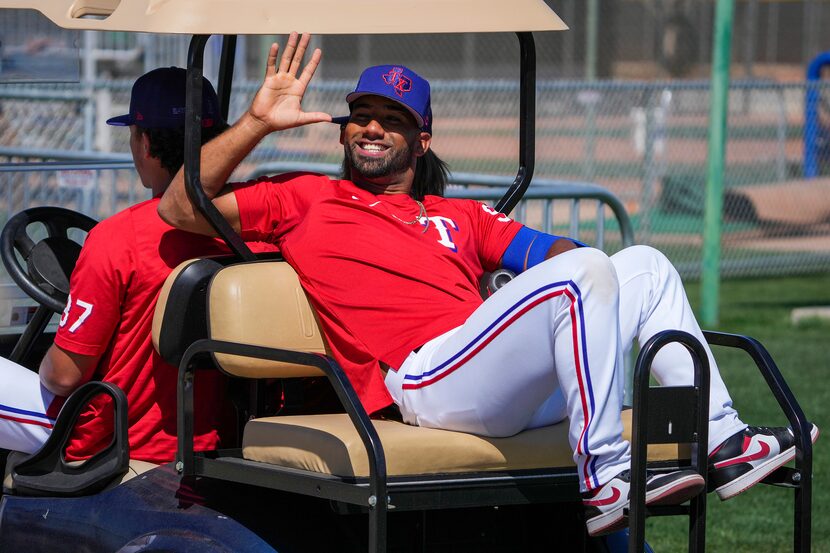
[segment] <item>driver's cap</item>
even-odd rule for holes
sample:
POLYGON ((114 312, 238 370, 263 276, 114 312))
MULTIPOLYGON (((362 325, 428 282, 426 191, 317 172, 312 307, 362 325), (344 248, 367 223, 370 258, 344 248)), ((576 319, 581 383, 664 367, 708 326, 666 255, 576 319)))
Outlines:
MULTIPOLYGON (((137 79, 132 88, 129 113, 108 119, 107 124, 117 126, 135 125, 142 128, 183 128, 185 123, 186 83, 187 73, 185 69, 176 67, 154 69, 137 79)), ((212 84, 202 76, 202 127, 211 127, 221 120, 218 98, 212 84)))

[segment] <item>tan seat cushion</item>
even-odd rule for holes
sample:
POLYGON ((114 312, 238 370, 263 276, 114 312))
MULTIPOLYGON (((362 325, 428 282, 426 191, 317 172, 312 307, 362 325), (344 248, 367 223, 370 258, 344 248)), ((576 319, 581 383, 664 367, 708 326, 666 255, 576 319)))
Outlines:
MULTIPOLYGON (((509 438, 488 438, 469 434, 418 427, 387 420, 373 420, 384 448, 389 476, 570 467, 575 466, 571 449, 568 443, 568 424, 564 422, 552 426, 525 431, 509 438)), ((359 435, 345 414, 270 417, 249 421, 246 426, 243 441, 243 458, 281 466, 340 476, 369 476, 368 458, 359 435)), ((649 460, 673 460, 690 457, 688 445, 667 444, 649 446, 649 460)), ((631 411, 624 411, 625 438, 630 438, 631 411)))
MULTIPOLYGON (((128 470, 120 479, 115 480, 108 485, 105 489, 109 489, 129 480, 160 465, 158 465, 144 461, 131 459, 129 463, 128 470)), ((6 461, 5 472, 3 482, 3 493, 12 493, 14 490, 14 483, 11 476, 11 470, 30 455, 15 451, 11 451, 6 461)))

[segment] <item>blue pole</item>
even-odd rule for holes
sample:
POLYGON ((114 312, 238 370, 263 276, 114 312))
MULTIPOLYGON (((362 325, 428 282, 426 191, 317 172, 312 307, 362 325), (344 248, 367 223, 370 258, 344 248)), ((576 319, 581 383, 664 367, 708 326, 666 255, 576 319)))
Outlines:
POLYGON ((808 83, 806 92, 805 107, 804 136, 804 155, 803 174, 805 178, 816 178, 819 174, 818 149, 818 142, 820 127, 818 108, 819 104, 819 87, 815 85, 821 78, 821 71, 824 66, 830 64, 830 52, 823 52, 814 58, 807 67, 807 77, 808 83))

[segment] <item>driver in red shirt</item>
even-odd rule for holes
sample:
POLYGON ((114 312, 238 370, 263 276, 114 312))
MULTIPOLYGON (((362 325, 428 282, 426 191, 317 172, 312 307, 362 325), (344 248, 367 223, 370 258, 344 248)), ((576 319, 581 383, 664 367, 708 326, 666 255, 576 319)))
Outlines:
MULTIPOLYGON (((0 447, 29 453, 38 450, 48 437, 65 396, 92 378, 116 383, 127 394, 130 458, 159 463, 173 459, 176 446, 176 368, 165 362, 152 347, 151 330, 154 308, 162 285, 173 268, 190 258, 228 253, 227 247, 219 240, 176 229, 162 221, 157 214, 159 199, 183 163, 186 70, 173 67, 153 70, 139 78, 133 86, 129 114, 107 120, 109 125, 129 126, 131 153, 143 186, 151 190, 153 198, 133 206, 99 223, 88 235, 70 281, 70 293, 55 340, 40 365, 39 375, 3 358, 0 363, 0 447)), ((66 452, 69 459, 85 458, 109 445, 113 424, 109 401, 95 401, 81 414, 66 452)), ((203 80, 202 142, 210 141, 227 127, 221 116, 218 99, 210 82, 203 80)), ((199 450, 217 448, 220 409, 200 410, 202 417, 196 422, 196 445, 199 450)), ((220 405, 223 389, 218 375, 206 375, 195 391, 202 401, 220 405)), ((275 248, 263 244, 258 251, 275 248)))

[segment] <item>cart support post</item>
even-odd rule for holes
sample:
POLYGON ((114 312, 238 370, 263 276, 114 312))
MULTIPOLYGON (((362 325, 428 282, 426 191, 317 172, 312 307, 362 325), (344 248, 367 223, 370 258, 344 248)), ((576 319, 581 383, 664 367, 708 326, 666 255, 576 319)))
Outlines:
POLYGON ((536 84, 536 54, 534 38, 531 32, 516 32, 520 45, 520 102, 519 125, 519 166, 516 178, 505 194, 496 205, 496 210, 506 214, 510 213, 522 197, 529 185, 533 175, 535 166, 535 112, 536 84))

